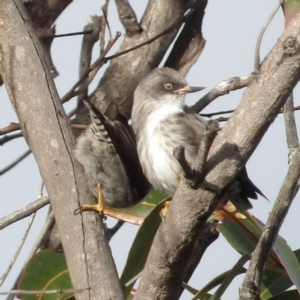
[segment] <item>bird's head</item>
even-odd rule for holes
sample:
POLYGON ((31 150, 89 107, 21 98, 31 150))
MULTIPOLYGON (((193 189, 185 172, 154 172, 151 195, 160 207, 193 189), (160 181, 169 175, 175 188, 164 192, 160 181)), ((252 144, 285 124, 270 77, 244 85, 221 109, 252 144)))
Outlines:
POLYGON ((183 103, 185 93, 191 93, 203 90, 205 87, 192 87, 188 85, 184 77, 173 69, 164 67, 155 69, 142 79, 137 88, 135 92, 135 101, 144 101, 145 99, 157 102, 176 102, 183 103))

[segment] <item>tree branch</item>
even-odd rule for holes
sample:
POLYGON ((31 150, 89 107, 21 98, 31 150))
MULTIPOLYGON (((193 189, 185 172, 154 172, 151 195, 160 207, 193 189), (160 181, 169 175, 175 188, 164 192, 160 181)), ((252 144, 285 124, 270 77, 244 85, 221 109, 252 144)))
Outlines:
MULTIPOLYGON (((90 34, 84 35, 82 42, 81 48, 80 61, 79 78, 85 77, 83 76, 88 73, 90 67, 92 54, 92 50, 95 43, 99 40, 99 36, 101 31, 101 23, 102 17, 100 16, 91 16, 89 19, 88 24, 84 27, 84 31, 88 31, 91 30, 93 34, 90 34)), ((80 103, 82 99, 86 99, 88 95, 88 86, 85 86, 85 88, 82 88, 79 84, 79 89, 83 91, 78 96, 78 104, 80 103)))
MULTIPOLYGON (((105 111, 109 103, 113 101, 117 104, 120 111, 126 118, 130 118, 133 99, 133 93, 138 83, 143 76, 153 69, 158 66, 177 33, 182 21, 179 25, 163 36, 148 44, 124 55, 113 59, 101 80, 99 86, 95 92, 90 96, 89 100, 101 111, 105 111)), ((118 52, 124 51, 137 45, 142 44, 171 26, 178 21, 182 19, 187 8, 187 2, 180 0, 150 0, 141 22, 141 32, 130 37, 126 35, 122 43, 118 52)), ((75 121, 73 122, 81 124, 86 113, 79 111, 75 121)))
POLYGON ((169 67, 179 71, 184 77, 197 60, 201 53, 205 45, 205 40, 202 34, 202 23, 204 15, 204 11, 207 4, 207 0, 199 0, 192 3, 191 8, 193 10, 188 17, 182 30, 179 35, 169 56, 165 63, 164 67, 169 67))
POLYGON ((271 213, 265 226, 260 239, 254 251, 243 283, 240 289, 240 299, 250 299, 248 300, 259 298, 260 292, 260 287, 263 276, 264 268, 267 259, 283 222, 286 216, 294 198, 298 191, 298 187, 300 174, 300 149, 298 145, 298 141, 296 125, 293 107, 293 91, 289 96, 284 106, 284 116, 286 129, 287 143, 289 150, 289 161, 290 165, 288 173, 285 179, 271 213))
POLYGON ((104 228, 100 216, 90 212, 80 215, 74 216, 73 211, 81 205, 93 201, 92 195, 87 192, 85 179, 82 167, 73 157, 73 149, 75 141, 70 128, 69 123, 61 104, 51 75, 44 61, 44 56, 22 3, 18 0, 2 0, 0 7, 0 14, 2 21, 0 29, 1 50, 0 71, 11 99, 19 118, 23 134, 36 159, 49 196, 62 241, 72 282, 74 289, 86 289, 84 293, 75 294, 76 299, 123 299, 122 291, 110 249, 104 234, 104 228), (109 270, 108 274, 102 270, 109 270))
POLYGON ((295 196, 295 191, 300 175, 300 149, 297 145, 297 149, 290 159, 290 166, 288 172, 267 222, 264 228, 259 241, 251 257, 252 257, 245 277, 242 285, 240 288, 240 300, 253 300, 260 299, 260 287, 263 275, 264 267, 269 254, 282 224, 295 196))
POLYGON ((265 32, 270 23, 274 17, 277 13, 282 4, 283 0, 279 0, 278 3, 272 12, 264 25, 261 30, 258 37, 255 49, 254 69, 255 73, 257 71, 259 71, 260 65, 260 58, 259 53, 262 39, 265 32))
POLYGON ((193 111, 194 110, 198 113, 200 112, 213 101, 218 97, 228 94, 232 91, 246 87, 248 85, 252 82, 253 78, 251 75, 240 77, 236 76, 223 81, 217 85, 217 86, 212 89, 192 106, 193 111))
POLYGON ((23 136, 22 133, 15 133, 17 134, 7 135, 6 135, 2 138, 0 138, 0 146, 3 146, 5 143, 15 139, 23 136))
POLYGON ((1 170, 0 171, 0 176, 1 176, 10 170, 18 164, 29 155, 31 154, 31 150, 29 149, 25 151, 21 156, 16 159, 11 163, 5 167, 1 170))
POLYGON ((119 16, 119 18, 125 29, 128 36, 132 36, 136 34, 141 32, 141 29, 136 17, 136 15, 130 4, 127 0, 115 0, 119 16))
POLYGON ((292 22, 282 35, 261 66, 261 70, 256 79, 248 87, 240 104, 214 141, 209 153, 209 158, 206 165, 206 175, 199 189, 195 190, 188 187, 181 181, 180 185, 174 196, 165 221, 161 225, 154 239, 135 299, 172 299, 182 281, 182 269, 186 264, 186 257, 190 257, 194 239, 216 207, 219 201, 219 197, 225 188, 229 185, 246 162, 275 118, 299 79, 300 73, 300 51, 298 46, 300 42, 300 17, 292 22), (286 42, 293 37, 293 44, 294 50, 293 55, 287 55, 285 48, 286 42))
POLYGON ((298 146, 299 141, 298 140, 296 123, 295 119, 294 108, 293 92, 292 92, 289 97, 284 106, 283 112, 284 114, 285 125, 286 129, 287 145, 289 149, 290 155, 298 146))
POLYGON ((13 223, 18 221, 24 218, 29 216, 33 213, 50 203, 48 196, 45 196, 29 204, 23 208, 12 213, 0 219, 0 230, 1 230, 13 223))
POLYGON ((25 229, 24 233, 18 246, 7 268, 2 276, 1 275, 0 282, 0 286, 4 285, 3 284, 10 272, 15 263, 15 262, 19 255, 27 238, 28 235, 31 228, 36 215, 36 212, 34 212, 31 216, 25 229))

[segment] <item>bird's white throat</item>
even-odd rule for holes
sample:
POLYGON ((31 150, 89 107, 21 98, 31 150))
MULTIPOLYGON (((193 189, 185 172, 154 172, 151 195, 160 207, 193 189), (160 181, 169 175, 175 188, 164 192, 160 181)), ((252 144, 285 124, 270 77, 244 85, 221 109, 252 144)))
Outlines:
POLYGON ((174 101, 174 99, 170 94, 170 98, 169 102, 166 98, 160 102, 156 103, 157 107, 156 109, 152 109, 154 110, 147 116, 146 131, 151 134, 155 129, 158 124, 162 121, 166 119, 171 115, 181 113, 183 112, 183 105, 181 101, 174 101))
MULTIPOLYGON (((151 168, 154 172, 149 170, 145 170, 146 165, 142 163, 145 172, 148 176, 148 178, 154 185, 158 186, 160 181, 163 183, 161 187, 164 189, 169 190, 169 183, 172 183, 178 179, 172 177, 176 174, 176 170, 173 170, 174 164, 172 163, 173 157, 172 150, 173 152, 172 146, 167 144, 163 136, 158 135, 155 131, 161 122, 171 117, 172 115, 182 113, 183 111, 183 104, 169 101, 166 104, 165 100, 164 103, 160 103, 161 105, 154 110, 147 117, 146 127, 145 128, 143 141, 139 142, 144 143, 143 150, 139 153, 144 157, 146 157, 150 160, 151 168), (152 178, 153 174, 155 179, 156 183, 152 181, 152 178)), ((140 151, 142 144, 137 144, 140 151)))

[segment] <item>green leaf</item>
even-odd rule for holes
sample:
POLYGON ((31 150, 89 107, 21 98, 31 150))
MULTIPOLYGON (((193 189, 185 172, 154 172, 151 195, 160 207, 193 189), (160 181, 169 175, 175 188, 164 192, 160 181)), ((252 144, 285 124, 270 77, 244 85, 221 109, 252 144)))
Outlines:
POLYGON ((293 285, 291 281, 282 267, 274 267, 274 268, 266 270, 264 272, 262 283, 260 289, 261 293, 260 294, 261 299, 263 300, 268 299, 273 296, 281 293, 285 291, 293 285))
MULTIPOLYGON (((53 250, 48 249, 41 251, 34 256, 32 258, 28 263, 24 269, 17 289, 26 290, 38 290, 42 291, 51 290, 59 290, 72 289, 72 286, 68 271, 65 257, 63 253, 60 253, 53 250)), ((34 300, 38 299, 47 300, 64 300, 72 298, 74 294, 49 294, 19 295, 20 299, 25 300, 34 300)))
MULTIPOLYGON (((154 237, 159 226, 161 222, 161 218, 159 214, 161 210, 164 206, 165 201, 163 201, 157 205, 145 219, 136 236, 129 253, 126 264, 121 277, 121 283, 123 287, 124 285, 143 270, 154 237)), ((135 281, 125 288, 124 292, 126 297, 130 294, 131 290, 134 285, 135 281)))
POLYGON ((297 290, 288 290, 290 291, 286 291, 280 294, 270 298, 267 299, 269 300, 300 300, 300 298, 299 291, 297 290))
POLYGON ((239 224, 234 222, 230 219, 224 219, 223 222, 217 225, 218 230, 222 233, 225 238, 234 249, 238 252, 243 255, 246 254, 251 254, 255 248, 255 247, 257 243, 258 239, 252 231, 239 224))
MULTIPOLYGON (((218 224, 217 226, 219 230, 234 249, 242 255, 247 254, 251 254, 254 250, 261 235, 264 224, 259 220, 253 216, 249 213, 245 213, 243 218, 236 217, 235 215, 228 214, 228 217, 226 217, 226 212, 223 212, 225 217, 221 224, 218 224)), ((278 258, 276 254, 272 248, 271 254, 267 260, 267 265, 275 264, 280 263, 278 258)))
POLYGON ((166 198, 166 194, 160 191, 157 191, 153 189, 151 191, 145 199, 136 205, 128 208, 116 209, 109 208, 105 209, 104 213, 109 216, 128 222, 135 224, 140 226, 143 222, 145 217, 147 217, 156 206, 159 203, 164 199, 166 198))
POLYGON ((211 300, 215 300, 220 299, 228 287, 237 275, 239 275, 244 272, 242 271, 244 270, 243 265, 250 259, 250 255, 248 254, 244 254, 237 262, 233 267, 231 270, 230 269, 222 282, 222 283, 217 290, 212 296, 210 299, 211 300))
MULTIPOLYGON (((296 255, 281 236, 278 236, 275 242, 267 261, 261 288, 261 299, 267 299, 283 292, 294 284, 298 287, 300 283, 300 267, 296 255)), ((261 234, 264 224, 249 213, 244 214, 248 218, 240 219, 234 217, 236 216, 230 215, 226 216, 226 211, 224 214, 223 224, 219 224, 218 228, 220 231, 235 250, 242 254, 246 253, 251 254, 255 248, 261 234)))
MULTIPOLYGON (((182 285, 184 288, 192 294, 195 295, 198 293, 198 290, 197 290, 189 285, 183 282, 182 285)), ((204 294, 201 294, 201 298, 196 298, 199 299, 204 300, 208 300, 211 296, 212 295, 207 293, 207 294, 202 293, 204 294)))
MULTIPOLYGON (((262 300, 267 299, 274 297, 274 295, 279 295, 281 294, 293 285, 293 283, 287 274, 287 273, 283 267, 279 266, 274 268, 266 270, 265 270, 263 279, 261 287, 261 298, 262 300)), ((297 250, 293 252, 297 260, 297 264, 299 264, 300 260, 300 249, 297 250)), ((284 239, 283 242, 285 242, 284 239)))
POLYGON ((199 290, 194 288, 188 284, 184 282, 182 282, 182 284, 183 288, 190 292, 191 294, 195 295, 197 294, 199 290))
MULTIPOLYGON (((218 286, 222 284, 225 280, 227 276, 230 276, 231 270, 231 269, 219 275, 213 279, 202 288, 201 290, 197 291, 197 294, 192 292, 195 296, 193 299, 206 299, 205 297, 210 294, 208 292, 218 286)), ((245 268, 241 268, 237 273, 235 276, 242 274, 246 272, 246 270, 245 268)))
POLYGON ((289 276, 291 280, 298 289, 300 290, 300 268, 299 263, 295 254, 285 241, 281 236, 278 236, 273 246, 282 264, 289 276))

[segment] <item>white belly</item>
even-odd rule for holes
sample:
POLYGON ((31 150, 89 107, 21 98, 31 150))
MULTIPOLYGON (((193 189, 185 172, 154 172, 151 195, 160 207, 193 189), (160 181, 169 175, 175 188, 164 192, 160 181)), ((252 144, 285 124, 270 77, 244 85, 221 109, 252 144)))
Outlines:
POLYGON ((138 145, 138 151, 140 156, 140 160, 145 174, 148 179, 155 188, 164 190, 170 194, 174 193, 178 185, 178 178, 180 171, 180 167, 173 155, 173 149, 177 145, 171 145, 165 136, 156 134, 160 122, 172 114, 182 113, 182 109, 170 104, 171 105, 165 105, 156 111, 154 119, 153 114, 149 115, 146 124, 144 135, 139 138, 138 145))

